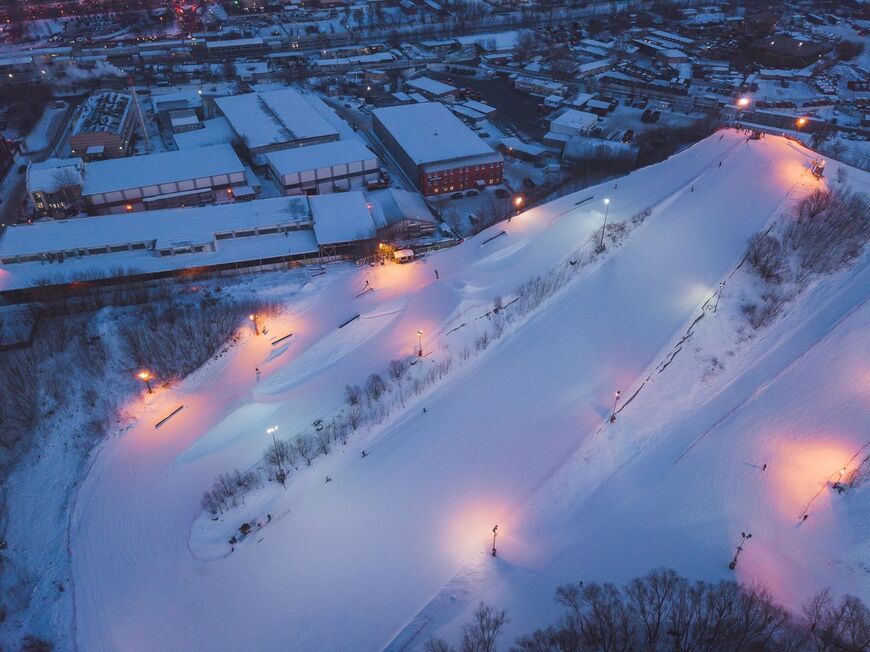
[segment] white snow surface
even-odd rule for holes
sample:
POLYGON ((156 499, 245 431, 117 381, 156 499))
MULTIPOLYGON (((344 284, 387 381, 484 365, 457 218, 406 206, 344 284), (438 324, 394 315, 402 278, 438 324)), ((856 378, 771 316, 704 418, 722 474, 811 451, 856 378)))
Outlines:
MULTIPOLYGON (((715 390, 687 390, 664 374, 610 425, 606 423, 615 387, 629 394, 680 338, 712 292, 739 262, 749 237, 817 184, 806 169, 815 154, 779 137, 750 142, 732 131, 710 137, 665 162, 536 208, 424 261, 337 273, 338 277, 269 326, 269 336, 293 332, 292 343, 276 354, 267 337, 251 338, 223 359, 141 403, 139 425, 101 447, 77 498, 71 534, 78 647, 86 650, 377 649, 435 631, 454 635, 479 596, 510 610, 512 635, 548 623, 556 613, 552 593, 559 583, 584 578, 621 581, 665 564, 696 578, 724 578, 737 533, 746 528, 757 534, 738 567, 740 581, 762 580, 789 606, 829 583, 868 599, 867 571, 859 569, 856 545, 867 546, 866 513, 851 526, 830 494, 812 503, 810 521, 796 529, 798 514, 867 429, 867 259, 846 280, 834 276, 816 293, 823 298, 769 340, 756 340, 715 390), (608 219, 619 223, 650 207, 653 214, 618 248, 584 272, 525 322, 390 420, 296 476, 285 494, 274 486, 275 518, 257 536, 218 559, 197 559, 191 548, 191 528, 200 517, 199 497, 219 472, 257 463, 273 424, 287 437, 341 408, 343 386, 384 370, 389 359, 414 352, 421 328, 428 359, 463 348, 464 327, 532 276, 550 269, 601 229, 604 197, 611 197, 608 219), (492 524, 499 523, 499 558, 488 557, 492 524), (159 430, 153 424, 181 403, 186 409, 159 430), (358 313, 362 317, 339 331, 336 327, 358 313), (750 465, 769 462, 765 477, 750 465)), ((849 182, 866 191, 869 175, 850 169, 849 182)))

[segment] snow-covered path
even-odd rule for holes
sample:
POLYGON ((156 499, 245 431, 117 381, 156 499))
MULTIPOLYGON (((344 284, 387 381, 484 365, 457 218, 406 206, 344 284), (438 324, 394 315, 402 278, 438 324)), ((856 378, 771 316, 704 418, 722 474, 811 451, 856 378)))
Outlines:
POLYGON ((339 275, 294 315, 297 338, 285 354, 267 363, 269 344, 254 340, 145 407, 140 427, 104 447, 81 491, 72 536, 80 649, 376 649, 388 643, 458 569, 487 550, 491 525, 504 522, 571 454, 608 413, 613 390, 631 385, 739 258, 750 235, 762 228, 794 190, 813 187, 803 168, 808 155, 779 139, 747 144, 738 135, 714 136, 667 162, 621 180, 617 189, 592 189, 536 209, 504 226, 507 235, 481 247, 489 232, 411 267, 394 266, 339 275), (276 422, 287 435, 337 406, 344 382, 358 382, 413 345, 416 328, 432 334, 445 332, 467 302, 506 294, 530 276, 548 268, 588 238, 600 224, 602 192, 614 193, 610 216, 622 220, 653 204, 662 206, 623 246, 519 329, 448 380, 424 400, 428 413, 410 409, 379 435, 366 459, 340 452, 322 461, 333 481, 324 485, 321 475, 302 478, 291 511, 264 530, 262 540, 215 562, 195 559, 187 548, 190 525, 199 512, 198 497, 219 470, 250 465, 263 452, 265 426, 276 422), (364 338, 334 336, 335 326, 358 311, 373 322, 364 338), (158 431, 151 424, 179 401, 191 407, 158 431), (353 302, 366 277, 379 290, 353 302), (251 369, 263 367, 262 385, 256 388, 251 369), (598 195, 592 205, 572 206, 589 195, 598 195), (432 267, 441 270, 441 282, 434 282, 432 267))

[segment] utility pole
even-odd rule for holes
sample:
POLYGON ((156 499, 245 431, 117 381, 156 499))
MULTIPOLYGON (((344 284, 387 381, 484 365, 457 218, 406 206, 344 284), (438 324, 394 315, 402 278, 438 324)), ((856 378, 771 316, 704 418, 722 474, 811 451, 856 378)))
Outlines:
POLYGON ((496 546, 496 541, 498 525, 496 524, 493 528, 492 530, 493 534, 493 540, 492 549, 491 553, 493 557, 496 557, 497 553, 496 546))
POLYGON ((616 418, 616 408, 619 400, 621 396, 621 390, 617 390, 615 394, 613 407, 612 409, 612 413, 610 417, 610 421, 611 423, 615 422, 616 418))
POLYGON ((729 569, 734 570, 736 567, 738 559, 743 550, 744 545, 751 539, 752 535, 751 533, 741 532, 742 541, 740 545, 737 546, 736 552, 732 560, 729 565, 729 569))
POLYGON ((423 356, 423 350, 422 339, 423 333, 422 329, 417 331, 418 341, 418 357, 422 358, 423 356))

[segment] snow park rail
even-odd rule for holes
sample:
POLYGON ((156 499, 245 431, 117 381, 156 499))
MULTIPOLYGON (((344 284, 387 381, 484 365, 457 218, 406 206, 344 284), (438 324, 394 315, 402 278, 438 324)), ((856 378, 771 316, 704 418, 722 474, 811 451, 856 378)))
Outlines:
POLYGON ((181 405, 178 407, 165 417, 159 421, 154 425, 155 429, 159 429, 163 425, 178 413, 184 409, 184 405, 181 405))
POLYGON ((293 335, 293 333, 290 333, 286 335, 274 340, 271 342, 271 346, 275 346, 280 343, 287 339, 293 335))

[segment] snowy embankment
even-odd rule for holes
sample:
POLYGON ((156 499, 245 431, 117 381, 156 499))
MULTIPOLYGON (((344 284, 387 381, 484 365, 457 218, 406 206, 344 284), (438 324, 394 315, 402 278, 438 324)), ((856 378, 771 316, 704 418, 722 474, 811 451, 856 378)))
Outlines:
MULTIPOLYGON (((293 332, 292 342, 279 356, 262 336, 234 350, 220 369, 206 368, 144 408, 139 426, 104 447, 78 497, 72 532, 78 643, 82 649, 373 649, 388 643, 463 568, 487 581, 462 590, 478 593, 513 578, 538 579, 548 599, 553 583, 574 578, 580 566, 555 569, 566 576, 544 575, 549 559, 567 559, 556 516, 525 540, 519 511, 584 446, 608 460, 609 449, 595 448, 616 388, 632 388, 678 336, 743 253, 747 240, 794 199, 819 186, 806 170, 813 154, 779 138, 750 143, 732 132, 714 136, 659 165, 536 208, 457 247, 410 265, 363 269, 340 276, 270 329, 270 336, 293 332), (389 360, 414 352, 417 329, 424 331, 424 349, 442 355, 463 350, 467 330, 455 328, 534 276, 554 267, 601 228, 604 196, 612 197, 608 220, 623 222, 650 207, 653 213, 621 246, 572 282, 523 325, 420 399, 418 404, 294 478, 284 510, 248 544, 212 562, 195 558, 189 547, 190 527, 200 516, 199 498, 218 472, 255 465, 267 443, 266 427, 277 425, 287 436, 340 409, 343 386, 384 370, 389 360), (493 523, 504 532, 494 578, 473 563, 485 558, 493 523), (356 314, 372 316, 361 332, 336 335, 337 327, 356 314), (180 402, 186 410, 157 431, 152 424, 180 402), (376 291, 358 297, 367 280, 376 291)), ((612 556, 615 532, 632 532, 634 513, 599 526, 592 564, 603 577, 619 578, 624 558, 612 556)), ((633 562, 642 570, 665 563, 672 523, 660 521, 654 544, 628 534, 619 538, 644 547, 633 562)), ((672 564, 708 577, 719 570, 699 552, 696 564, 672 564)), ((430 616, 435 625, 447 623, 466 606, 462 599, 430 616)), ((722 530, 722 548, 732 545, 725 524, 711 525, 722 530)), ((523 615, 536 624, 538 610, 524 607, 523 615)), ((631 408, 620 415, 617 428, 629 423, 631 408)), ((579 490, 567 483, 564 503, 579 490)), ((610 488, 612 497, 637 493, 610 488)))

